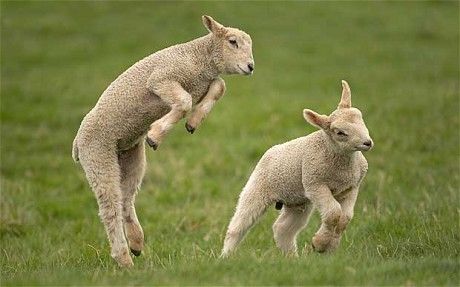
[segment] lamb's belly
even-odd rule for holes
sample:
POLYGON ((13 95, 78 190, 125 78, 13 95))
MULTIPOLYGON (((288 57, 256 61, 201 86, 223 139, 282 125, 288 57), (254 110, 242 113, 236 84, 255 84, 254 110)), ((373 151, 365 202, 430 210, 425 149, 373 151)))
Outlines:
POLYGON ((118 150, 127 150, 136 145, 143 140, 149 129, 151 124, 168 113, 170 109, 164 102, 155 95, 150 94, 141 99, 142 104, 130 109, 128 117, 123 120, 123 132, 118 140, 118 150))
POLYGON ((126 133, 124 137, 123 137, 117 141, 117 146, 119 151, 123 151, 128 150, 140 143, 142 141, 143 141, 146 134, 148 130, 148 128, 147 128, 139 126, 137 128, 132 130, 130 133, 126 133))
POLYGON ((302 205, 308 202, 309 202, 309 200, 303 190, 295 190, 290 193, 286 193, 280 200, 282 202, 286 205, 289 206, 295 206, 302 205))
POLYGON ((193 105, 194 105, 201 101, 201 100, 206 94, 209 88, 209 84, 208 83, 204 83, 199 85, 191 87, 188 91, 192 97, 192 101, 193 105))
POLYGON ((297 180, 293 180, 282 182, 278 181, 272 183, 272 189, 276 190, 275 194, 279 195, 277 196, 279 197, 274 199, 281 201, 285 204, 290 205, 297 205, 304 204, 308 199, 305 192, 300 178, 297 180))
POLYGON ((202 100, 205 95, 205 93, 203 94, 191 94, 192 96, 192 106, 194 106, 202 100))

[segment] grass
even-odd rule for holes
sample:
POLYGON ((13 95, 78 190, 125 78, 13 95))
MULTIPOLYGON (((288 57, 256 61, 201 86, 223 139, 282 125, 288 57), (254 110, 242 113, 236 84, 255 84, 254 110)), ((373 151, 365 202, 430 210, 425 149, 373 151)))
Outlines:
POLYGON ((0 244, 1 285, 21 285, 456 285, 460 284, 459 167, 459 2, 174 2, 11 2, 1 1, 1 193, 0 244), (71 143, 82 118, 92 107, 108 84, 133 62, 161 48, 205 34, 199 17, 207 12, 223 23, 242 28, 253 36, 256 67, 253 77, 227 76, 227 94, 217 105, 200 130, 191 137, 180 123, 157 152, 148 150, 148 170, 137 203, 137 210, 147 238, 146 250, 130 271, 119 270, 111 259, 103 228, 97 216, 97 205, 80 168, 71 161, 70 153, 71 143), (348 79, 352 88, 354 105, 361 109, 376 145, 367 155, 370 167, 355 208, 355 216, 338 251, 330 255, 314 254, 308 246, 319 222, 317 213, 299 239, 301 257, 285 259, 274 246, 270 228, 278 212, 273 208, 249 234, 233 258, 218 261, 222 239, 240 191, 260 156, 271 146, 314 131, 301 117, 302 108, 308 107, 323 113, 331 112, 338 102, 341 79, 348 79))

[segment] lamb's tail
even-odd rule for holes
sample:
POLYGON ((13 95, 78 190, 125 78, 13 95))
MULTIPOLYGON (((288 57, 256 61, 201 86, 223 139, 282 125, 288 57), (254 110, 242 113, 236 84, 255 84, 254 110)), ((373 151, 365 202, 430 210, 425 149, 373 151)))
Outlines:
POLYGON ((73 142, 72 153, 72 157, 75 162, 78 162, 79 160, 78 151, 77 142, 77 138, 75 138, 73 142))

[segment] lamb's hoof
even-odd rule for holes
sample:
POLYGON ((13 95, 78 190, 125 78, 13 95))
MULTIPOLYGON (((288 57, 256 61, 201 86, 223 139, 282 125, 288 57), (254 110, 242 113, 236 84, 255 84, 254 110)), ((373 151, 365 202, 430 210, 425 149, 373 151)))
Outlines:
POLYGON ((316 234, 312 239, 312 244, 313 250, 319 253, 330 253, 337 249, 340 243, 341 237, 339 236, 325 236, 316 234))
POLYGON ((331 239, 328 237, 323 235, 317 234, 315 234, 312 239, 312 246, 314 251, 319 253, 323 253, 327 251, 328 251, 328 246, 330 242, 331 239))
POLYGON ((158 144, 154 141, 148 137, 146 139, 147 144, 155 150, 157 150, 158 146, 158 144))
POLYGON ((277 203, 276 201, 275 208, 277 210, 281 210, 283 206, 283 203, 279 201, 277 203))
POLYGON ((191 134, 193 134, 195 130, 196 129, 189 124, 188 123, 187 121, 185 125, 187 131, 191 134))
POLYGON ((135 250, 131 248, 132 249, 130 249, 133 255, 137 257, 141 255, 141 250, 135 250))
POLYGON ((311 246, 313 250, 314 251, 320 253, 324 253, 325 251, 326 250, 321 250, 317 249, 313 243, 312 242, 311 246))

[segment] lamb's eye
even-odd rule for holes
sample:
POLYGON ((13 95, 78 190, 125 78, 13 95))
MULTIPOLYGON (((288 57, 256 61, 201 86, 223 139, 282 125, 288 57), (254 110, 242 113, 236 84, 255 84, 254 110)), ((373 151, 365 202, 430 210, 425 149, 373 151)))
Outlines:
POLYGON ((348 135, 344 132, 340 130, 336 131, 336 134, 340 136, 346 136, 348 135))
POLYGON ((230 39, 229 42, 231 44, 237 48, 238 48, 238 44, 236 40, 234 39, 230 39))

